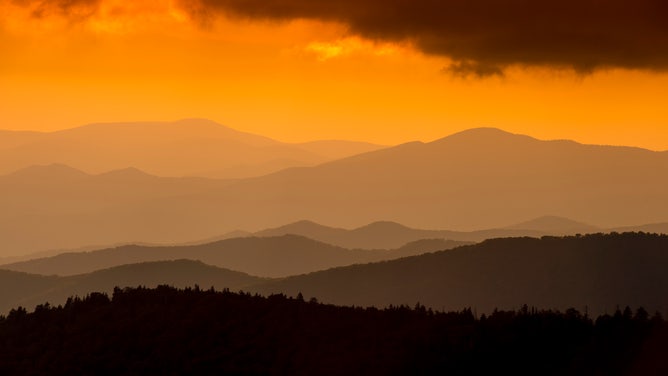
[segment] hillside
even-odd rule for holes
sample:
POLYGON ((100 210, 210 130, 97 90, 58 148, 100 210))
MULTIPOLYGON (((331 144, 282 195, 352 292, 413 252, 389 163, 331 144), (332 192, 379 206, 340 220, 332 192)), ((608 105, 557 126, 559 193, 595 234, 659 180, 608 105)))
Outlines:
POLYGON ((642 306, 651 311, 665 312, 668 308, 668 277, 665 272, 668 268, 668 236, 637 233, 599 234, 576 237, 513 238, 488 240, 479 244, 460 247, 449 251, 433 253, 384 262, 338 268, 289 278, 254 287, 253 291, 265 294, 280 292, 294 295, 300 292, 306 297, 315 297, 327 303, 362 306, 413 305, 417 302, 436 309, 450 310, 471 307, 482 313, 496 309, 515 309, 525 304, 543 308, 565 309, 571 307, 594 314, 611 313, 618 306, 642 306))
POLYGON ((340 266, 398 258, 403 256, 456 247, 464 243, 452 241, 441 241, 423 244, 414 244, 402 249, 392 250, 350 250, 294 235, 285 235, 277 237, 252 237, 228 239, 205 244, 182 246, 144 246, 130 245, 87 252, 65 253, 54 256, 19 262, 0 266, 4 269, 47 275, 74 275, 125 264, 152 261, 184 259, 199 260, 207 264, 226 268, 264 277, 282 277, 316 271, 340 266))

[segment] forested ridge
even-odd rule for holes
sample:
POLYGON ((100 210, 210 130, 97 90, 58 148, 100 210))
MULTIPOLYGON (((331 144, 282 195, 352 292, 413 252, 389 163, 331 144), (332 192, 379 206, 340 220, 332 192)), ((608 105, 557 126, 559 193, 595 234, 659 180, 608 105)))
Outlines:
POLYGON ((155 289, 137 288, 115 289, 112 295, 93 293, 84 298, 71 298, 62 306, 39 305, 32 313, 18 307, 0 319, 0 375, 25 375, 220 374, 434 374, 479 375, 485 374, 602 375, 667 374, 665 355, 668 351, 668 326, 659 313, 649 313, 642 309, 621 308, 612 314, 593 318, 572 308, 564 312, 540 310, 525 306, 516 311, 497 311, 480 317, 468 307, 456 312, 434 312, 417 303, 414 307, 394 306, 384 309, 334 306, 279 294, 266 297, 244 293, 159 286, 155 289))
POLYGON ((617 306, 645 307, 648 311, 668 312, 668 235, 641 233, 612 233, 560 237, 546 236, 539 238, 500 238, 487 240, 478 244, 384 262, 336 268, 264 283, 251 287, 251 291, 266 295, 273 293, 284 293, 293 296, 300 292, 307 297, 315 297, 324 302, 340 305, 352 305, 384 307, 390 304, 414 304, 417 300, 428 307, 448 311, 471 307, 482 313, 489 313, 495 309, 514 310, 526 304, 545 309, 558 309, 562 311, 572 307, 597 315, 614 312, 617 306))

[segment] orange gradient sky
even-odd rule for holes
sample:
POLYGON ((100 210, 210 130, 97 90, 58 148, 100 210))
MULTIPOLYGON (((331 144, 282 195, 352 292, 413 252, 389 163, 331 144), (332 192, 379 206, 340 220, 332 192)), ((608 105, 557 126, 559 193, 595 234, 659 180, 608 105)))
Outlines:
POLYGON ((292 142, 320 139, 353 139, 391 145, 412 140, 430 141, 467 128, 491 126, 544 139, 567 138, 587 143, 629 145, 668 151, 668 74, 649 70, 614 68, 583 74, 564 68, 510 66, 503 76, 454 76, 444 70, 451 62, 447 57, 423 53, 409 41, 368 40, 341 24, 316 20, 273 21, 216 17, 197 20, 180 2, 161 0, 129 2, 107 0, 63 9, 37 2, 0 0, 0 129, 52 131, 95 122, 169 120, 191 117, 209 118, 233 128, 292 142))

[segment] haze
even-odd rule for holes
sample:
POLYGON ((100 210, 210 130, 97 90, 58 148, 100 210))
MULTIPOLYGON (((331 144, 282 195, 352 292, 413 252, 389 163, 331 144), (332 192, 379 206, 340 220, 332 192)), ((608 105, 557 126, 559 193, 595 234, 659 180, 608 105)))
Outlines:
POLYGON ((0 351, 0 374, 246 374, 269 373, 310 374, 477 374, 489 369, 501 374, 668 374, 668 315, 668 1, 661 0, 0 0, 0 351))

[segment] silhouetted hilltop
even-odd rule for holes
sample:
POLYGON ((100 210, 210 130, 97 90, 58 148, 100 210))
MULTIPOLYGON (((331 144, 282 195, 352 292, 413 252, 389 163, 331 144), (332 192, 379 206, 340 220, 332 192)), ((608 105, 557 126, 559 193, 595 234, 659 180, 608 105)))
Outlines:
POLYGON ((116 286, 125 287, 135 287, 139 286, 154 287, 163 284, 181 288, 199 286, 203 288, 214 287, 218 289, 228 288, 234 291, 265 281, 265 279, 251 276, 247 274, 207 265, 199 261, 187 260, 147 262, 119 266, 100 270, 90 273, 66 277, 47 276, 0 270, 0 314, 4 314, 12 308, 20 306, 32 308, 39 304, 49 303, 54 306, 65 303, 66 299, 71 296, 78 296, 83 297, 92 292, 111 293, 116 286))
POLYGON ((329 306, 280 295, 263 297, 201 289, 178 290, 161 285, 155 289, 116 289, 111 297, 96 292, 82 299, 71 299, 61 307, 39 305, 32 314, 19 307, 0 319, 0 373, 65 375, 78 374, 132 374, 153 375, 176 374, 387 375, 439 374, 456 375, 632 375, 663 374, 668 371, 665 353, 668 349, 668 327, 660 316, 651 316, 643 309, 633 311, 629 308, 593 320, 573 309, 562 313, 525 307, 516 311, 496 311, 491 315, 478 318, 469 309, 439 314, 418 305, 414 308, 394 307, 384 310, 329 306))
POLYGON ((436 140, 431 143, 437 145, 451 147, 461 147, 462 144, 468 147, 475 147, 478 153, 484 153, 493 149, 499 146, 503 146, 524 145, 536 140, 535 138, 525 135, 511 133, 498 128, 490 127, 478 127, 464 130, 436 140))
POLYGON ((380 221, 350 230, 325 226, 309 221, 303 220, 279 227, 264 230, 254 233, 255 236, 278 236, 288 234, 296 234, 327 243, 348 248, 375 249, 392 249, 400 247, 410 242, 427 238, 445 237, 445 233, 437 231, 412 229, 397 223, 386 221, 380 221))
MULTIPOLYGON (((280 236, 289 234, 305 236, 313 239, 329 243, 331 242, 327 240, 336 239, 346 233, 347 229, 334 228, 326 226, 307 220, 302 220, 275 228, 265 229, 252 234, 259 237, 280 236)), ((335 244, 332 241, 331 244, 335 244)))
MULTIPOLYGON (((131 245, 88 252, 74 253, 65 253, 54 256, 9 264, 0 266, 5 269, 48 275, 71 275, 85 273, 118 265, 151 261, 183 259, 200 260, 208 264, 226 268, 264 277, 282 277, 316 271, 340 266, 384 260, 401 257, 419 252, 415 245, 408 250, 352 250, 334 246, 300 236, 292 235, 284 235, 277 237, 249 237, 228 239, 205 244, 182 246, 143 246, 131 245)), ((437 243, 438 249, 446 249, 462 245, 461 242, 446 242, 437 243)), ((433 251, 432 244, 425 244, 422 252, 433 251)))
POLYGON ((487 240, 479 244, 461 247, 451 250, 378 263, 338 268, 289 278, 255 287, 254 290, 265 294, 279 292, 291 295, 301 292, 307 297, 316 297, 324 302, 347 305, 380 306, 421 303, 432 308, 450 310, 459 307, 473 307, 479 312, 489 312, 494 309, 515 309, 526 303, 537 307, 564 309, 571 307, 596 314, 613 311, 617 306, 645 306, 648 310, 666 312, 668 306, 668 236, 639 233, 595 234, 579 237, 512 238, 487 240))

